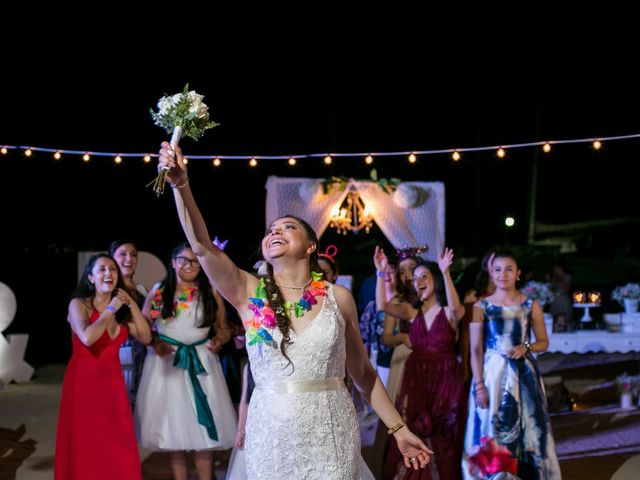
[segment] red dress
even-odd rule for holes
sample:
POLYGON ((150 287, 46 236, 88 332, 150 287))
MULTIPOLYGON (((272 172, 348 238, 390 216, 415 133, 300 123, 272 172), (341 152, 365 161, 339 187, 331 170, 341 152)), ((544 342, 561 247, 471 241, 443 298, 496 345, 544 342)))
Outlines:
POLYGON ((443 308, 436 315, 429 331, 421 310, 412 323, 409 332, 412 351, 406 362, 403 380, 400 392, 396 399, 396 406, 410 430, 424 441, 435 453, 426 469, 406 471, 402 457, 394 441, 388 452, 385 468, 385 478, 457 480, 461 478, 462 439, 459 426, 464 416, 462 405, 463 393, 463 372, 455 351, 456 335, 447 318, 443 308), (437 473, 433 476, 433 469, 437 469, 437 473))
MULTIPOLYGON (((134 430, 132 416, 119 359, 119 347, 128 337, 127 327, 121 324, 118 336, 112 340, 106 331, 91 347, 87 347, 72 333, 73 352, 64 377, 57 431, 54 480, 141 480, 141 465, 134 430)), ((99 318, 100 313, 94 309, 90 318, 91 324, 99 318)))

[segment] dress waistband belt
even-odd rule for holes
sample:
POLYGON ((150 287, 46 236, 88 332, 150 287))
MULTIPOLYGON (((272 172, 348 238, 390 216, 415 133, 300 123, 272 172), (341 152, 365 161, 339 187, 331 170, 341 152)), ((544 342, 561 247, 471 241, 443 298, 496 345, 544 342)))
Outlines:
POLYGON ((274 383, 256 384, 256 389, 270 393, 283 394, 293 394, 332 390, 338 390, 344 388, 346 388, 342 379, 335 377, 331 377, 327 378, 311 379, 303 380, 287 381, 274 383))

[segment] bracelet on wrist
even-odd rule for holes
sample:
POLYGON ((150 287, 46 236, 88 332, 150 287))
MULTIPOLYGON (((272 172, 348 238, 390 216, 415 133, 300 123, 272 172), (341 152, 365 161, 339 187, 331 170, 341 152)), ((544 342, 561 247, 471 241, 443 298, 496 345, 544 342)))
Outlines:
POLYGON ((189 178, 187 178, 183 183, 179 184, 170 183, 171 187, 175 189, 175 188, 179 189, 183 189, 189 182, 189 178))
POLYGON ((377 271, 376 274, 377 277, 380 278, 384 278, 386 275, 387 274, 383 271, 377 271))
POLYGON ((530 352, 532 351, 532 347, 530 343, 527 341, 526 340, 523 344, 528 352, 530 352))
POLYGON ((117 310, 114 306, 110 305, 108 305, 105 310, 106 311, 108 311, 114 314, 115 315, 117 310))
POLYGON ((390 436, 391 435, 395 433, 399 430, 405 426, 405 423, 401 420, 395 424, 388 429, 387 432, 390 436))

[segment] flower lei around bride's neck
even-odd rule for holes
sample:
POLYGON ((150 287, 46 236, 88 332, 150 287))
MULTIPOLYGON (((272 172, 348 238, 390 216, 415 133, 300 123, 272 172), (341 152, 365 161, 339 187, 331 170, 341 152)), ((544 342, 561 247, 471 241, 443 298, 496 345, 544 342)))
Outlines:
MULTIPOLYGON (((173 309, 175 312, 175 316, 168 318, 161 318, 160 321, 164 324, 177 316, 182 312, 188 310, 190 305, 199 289, 199 284, 197 280, 192 284, 181 287, 177 286, 174 296, 173 309)), ((155 295, 151 301, 150 318, 154 320, 162 315, 163 303, 162 294, 165 287, 156 288, 155 295)))
MULTIPOLYGON (((272 336, 266 329, 275 329, 277 325, 275 311, 270 307, 267 297, 264 278, 261 277, 254 297, 250 297, 250 303, 248 307, 253 313, 253 318, 244 323, 246 329, 247 346, 256 345, 264 343, 276 348, 278 347, 272 336)), ((317 297, 326 296, 327 282, 322 280, 323 274, 321 273, 311 272, 312 280, 308 287, 306 287, 300 299, 296 302, 286 301, 283 308, 287 312, 293 312, 296 317, 302 317, 306 311, 310 311, 314 305, 318 303, 317 297)))

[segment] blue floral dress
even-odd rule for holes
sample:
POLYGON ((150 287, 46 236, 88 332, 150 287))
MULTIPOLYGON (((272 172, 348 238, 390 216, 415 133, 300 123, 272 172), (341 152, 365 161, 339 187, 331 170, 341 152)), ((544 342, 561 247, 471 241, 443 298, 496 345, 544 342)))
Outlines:
MULTIPOLYGON (((518 460, 518 476, 524 480, 529 479, 541 480, 560 479, 561 475, 550 424, 544 387, 536 362, 530 354, 518 360, 508 358, 507 353, 511 347, 530 341, 532 322, 531 315, 532 299, 528 298, 521 304, 514 306, 496 306, 485 300, 478 302, 484 313, 484 381, 489 397, 489 407, 485 409, 476 406, 473 387, 469 399, 467 427, 464 446, 466 454, 471 454, 475 446, 479 446, 481 437, 492 436, 498 443, 507 447, 518 460)), ((474 478, 468 472, 467 465, 463 463, 463 472, 466 479, 474 478)))

